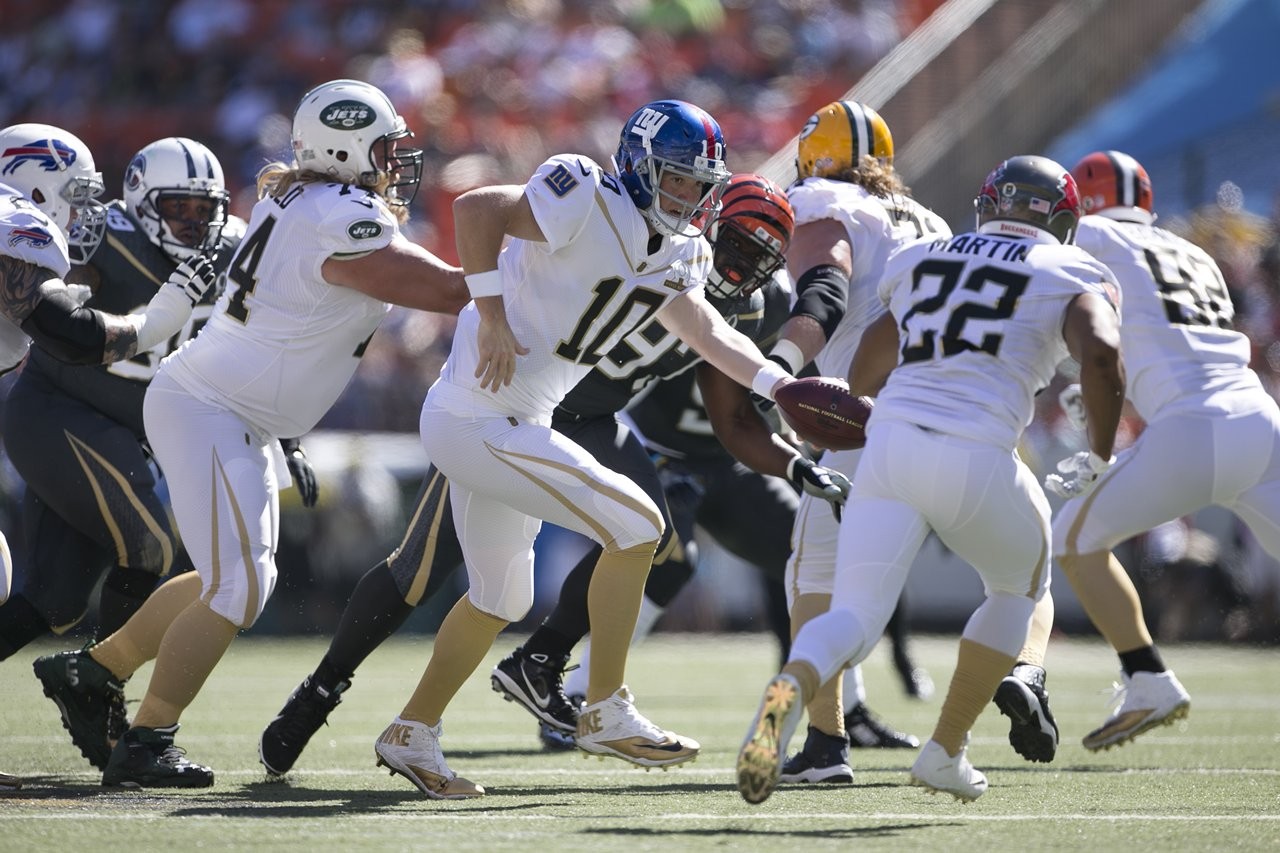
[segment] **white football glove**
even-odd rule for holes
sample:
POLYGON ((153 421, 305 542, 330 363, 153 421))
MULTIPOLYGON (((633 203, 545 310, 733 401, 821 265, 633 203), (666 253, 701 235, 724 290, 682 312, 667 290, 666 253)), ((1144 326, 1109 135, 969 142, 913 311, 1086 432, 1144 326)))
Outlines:
POLYGON ((1087 415, 1084 403, 1081 385, 1076 382, 1067 386, 1060 392, 1058 400, 1061 407, 1072 427, 1079 431, 1087 430, 1087 415))
POLYGON ((1069 499, 1086 495, 1094 488, 1099 477, 1113 465, 1116 458, 1105 459, 1092 451, 1081 451, 1059 462, 1056 466, 1059 474, 1051 474, 1046 477, 1044 483, 1046 488, 1057 496, 1069 499))
POLYGON ((198 255, 179 263, 164 286, 176 288, 188 298, 193 306, 199 303, 208 291, 216 282, 217 276, 212 257, 198 255))

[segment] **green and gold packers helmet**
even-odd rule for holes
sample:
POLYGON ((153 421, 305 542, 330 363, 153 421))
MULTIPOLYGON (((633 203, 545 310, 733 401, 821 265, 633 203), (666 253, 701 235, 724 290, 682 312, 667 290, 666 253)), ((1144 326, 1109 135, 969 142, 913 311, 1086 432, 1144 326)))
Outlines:
POLYGON ((856 167, 863 156, 872 156, 885 165, 892 165, 894 153, 892 136, 885 120, 871 107, 852 101, 835 101, 823 107, 809 118, 799 135, 797 157, 797 172, 800 179, 811 177, 828 177, 856 167))

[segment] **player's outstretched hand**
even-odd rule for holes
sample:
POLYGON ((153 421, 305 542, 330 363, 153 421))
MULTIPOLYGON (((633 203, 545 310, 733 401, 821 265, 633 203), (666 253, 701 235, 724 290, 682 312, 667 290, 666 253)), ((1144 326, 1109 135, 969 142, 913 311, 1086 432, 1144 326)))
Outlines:
POLYGON ((1114 458, 1105 459, 1092 451, 1081 451, 1059 462, 1056 466, 1059 474, 1049 474, 1045 479, 1045 487, 1057 496, 1065 498, 1073 498, 1085 495, 1092 491, 1101 475, 1114 464, 1114 458))
POLYGON ((845 475, 832 469, 822 467, 803 457, 795 456, 788 465, 788 479, 804 492, 839 506, 844 504, 851 488, 851 483, 845 475))
POLYGON ((166 285, 176 288, 184 294, 193 306, 199 303, 217 280, 213 256, 198 255, 181 262, 167 280, 166 285))

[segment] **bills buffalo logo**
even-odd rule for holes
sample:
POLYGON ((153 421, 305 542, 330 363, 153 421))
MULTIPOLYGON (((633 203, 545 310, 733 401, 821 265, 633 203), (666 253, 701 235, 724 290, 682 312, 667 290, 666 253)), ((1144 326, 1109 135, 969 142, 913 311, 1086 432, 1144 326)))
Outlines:
POLYGON ((376 118, 376 112, 372 107, 362 102, 354 100, 342 100, 331 104, 321 111, 320 118, 321 123, 328 127, 339 130, 357 130, 370 126, 376 118))
POLYGON ((77 152, 59 139, 39 139, 27 144, 8 148, 0 155, 0 159, 12 158, 0 171, 0 175, 12 174, 25 163, 32 162, 42 170, 52 172, 65 169, 74 164, 77 158, 77 152))
POLYGON ((36 249, 42 249, 50 245, 53 241, 53 236, 46 230, 39 227, 29 226, 11 229, 8 243, 12 248, 26 242, 36 249))

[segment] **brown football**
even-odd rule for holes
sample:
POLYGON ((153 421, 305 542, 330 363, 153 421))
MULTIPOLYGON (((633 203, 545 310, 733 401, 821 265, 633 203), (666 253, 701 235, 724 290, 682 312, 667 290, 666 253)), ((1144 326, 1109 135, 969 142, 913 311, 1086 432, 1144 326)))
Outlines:
POLYGON ((817 446, 835 450, 861 449, 866 443, 865 425, 874 405, 873 398, 852 395, 845 381, 829 377, 810 377, 796 380, 782 387, 775 395, 775 401, 788 423, 802 439, 817 446))

